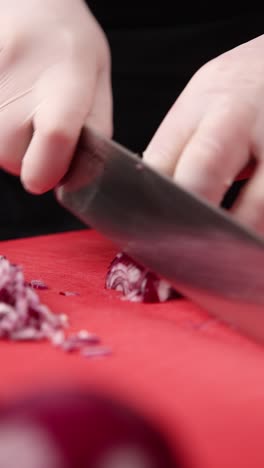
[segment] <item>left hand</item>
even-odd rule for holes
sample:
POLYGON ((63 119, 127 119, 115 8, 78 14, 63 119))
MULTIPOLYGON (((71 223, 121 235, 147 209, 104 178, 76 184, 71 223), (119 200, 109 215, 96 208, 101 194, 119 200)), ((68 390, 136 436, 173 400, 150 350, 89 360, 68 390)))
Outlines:
POLYGON ((227 190, 252 157, 256 158, 256 165, 253 175, 231 209, 232 213, 239 221, 264 234, 264 35, 231 50, 210 61, 197 71, 170 110, 149 144, 144 154, 144 161, 157 170, 171 177, 184 188, 201 196, 214 204, 220 204, 227 190))

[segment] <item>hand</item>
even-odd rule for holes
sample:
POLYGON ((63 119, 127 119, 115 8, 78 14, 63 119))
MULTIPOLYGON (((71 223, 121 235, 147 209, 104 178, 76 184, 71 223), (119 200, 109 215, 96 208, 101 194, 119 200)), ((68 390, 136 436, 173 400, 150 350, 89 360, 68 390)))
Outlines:
POLYGON ((0 166, 13 174, 21 176, 22 182, 28 191, 35 193, 42 193, 55 187, 67 171, 82 125, 86 123, 108 136, 112 135, 112 99, 110 77, 110 55, 106 39, 100 27, 82 0, 0 0, 0 166))
POLYGON ((264 35, 253 40, 227 52, 204 65, 192 78, 164 119, 144 153, 144 160, 154 168, 171 177, 184 188, 205 198, 214 204, 219 204, 227 190, 252 157, 257 160, 253 175, 236 201, 231 211, 239 221, 264 234, 264 35))

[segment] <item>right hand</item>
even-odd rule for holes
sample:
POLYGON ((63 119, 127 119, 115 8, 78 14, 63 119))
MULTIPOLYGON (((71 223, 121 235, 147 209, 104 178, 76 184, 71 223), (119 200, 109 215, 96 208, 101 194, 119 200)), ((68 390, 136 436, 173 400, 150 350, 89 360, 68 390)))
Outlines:
POLYGON ((91 13, 82 0, 0 0, 0 167, 5 170, 20 177, 26 189, 33 193, 43 193, 55 187, 67 172, 81 129, 85 123, 89 125, 107 136, 112 136, 112 98, 110 72, 110 52, 104 33, 91 13))

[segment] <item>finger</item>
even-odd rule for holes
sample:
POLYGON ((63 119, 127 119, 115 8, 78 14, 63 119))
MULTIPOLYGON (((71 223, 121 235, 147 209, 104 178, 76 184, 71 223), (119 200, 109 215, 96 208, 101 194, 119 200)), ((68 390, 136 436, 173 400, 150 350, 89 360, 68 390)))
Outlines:
POLYGON ((90 126, 107 137, 111 138, 113 134, 113 108, 112 91, 111 80, 108 72, 104 71, 99 74, 96 85, 96 88, 92 105, 86 120, 87 125, 90 126))
POLYGON ((146 163, 156 170, 168 176, 172 176, 178 159, 184 147, 194 131, 198 122, 198 112, 197 114, 187 100, 182 95, 175 103, 166 116, 150 142, 143 155, 143 158, 146 163))
POLYGON ((206 198, 209 201, 218 204, 221 200, 241 169, 245 166, 249 158, 249 133, 250 117, 244 109, 236 109, 223 106, 212 109, 209 108, 207 113, 200 123, 196 131, 184 149, 180 157, 174 173, 174 180, 188 190, 206 198))
POLYGON ((249 180, 247 184, 241 192, 235 202, 231 209, 231 213, 238 219, 238 221, 262 234, 264 233, 264 165, 264 161, 260 161, 255 170, 255 175, 249 180))
POLYGON ((30 143, 32 135, 32 126, 30 122, 26 122, 22 124, 17 122, 15 118, 11 115, 5 115, 0 120, 0 167, 14 175, 19 175, 21 170, 22 160, 25 153, 30 143))
POLYGON ((30 144, 22 162, 21 177, 22 182, 26 189, 33 193, 42 193, 54 188, 67 170, 79 136, 82 127, 90 107, 95 86, 95 77, 91 76, 86 83, 81 82, 76 76, 68 79, 62 83, 58 84, 58 80, 51 84, 46 84, 44 97, 35 111, 33 118, 34 134, 30 144))

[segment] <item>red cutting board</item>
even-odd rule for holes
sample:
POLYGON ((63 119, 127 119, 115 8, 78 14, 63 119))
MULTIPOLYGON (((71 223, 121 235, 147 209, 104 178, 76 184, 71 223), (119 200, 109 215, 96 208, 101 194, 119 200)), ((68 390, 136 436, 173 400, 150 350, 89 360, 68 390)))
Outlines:
POLYGON ((99 335, 103 343, 112 348, 112 355, 95 359, 86 359, 76 354, 67 354, 54 348, 48 343, 18 343, 1 342, 0 351, 1 374, 0 397, 10 399, 39 388, 62 385, 95 385, 134 405, 141 411, 152 417, 166 433, 172 444, 182 444, 193 468, 264 468, 263 436, 264 432, 264 352, 262 347, 251 342, 226 326, 220 324, 186 300, 176 300, 163 304, 142 304, 123 302, 117 293, 105 290, 104 282, 108 264, 116 253, 115 248, 97 233, 88 230, 77 232, 4 242, 0 246, 0 254, 6 255, 12 262, 23 264, 26 280, 41 279, 50 286, 50 290, 38 292, 42 300, 55 312, 69 314, 72 330, 87 329, 99 335), (58 293, 67 290, 79 292, 81 296, 63 296, 58 293))

